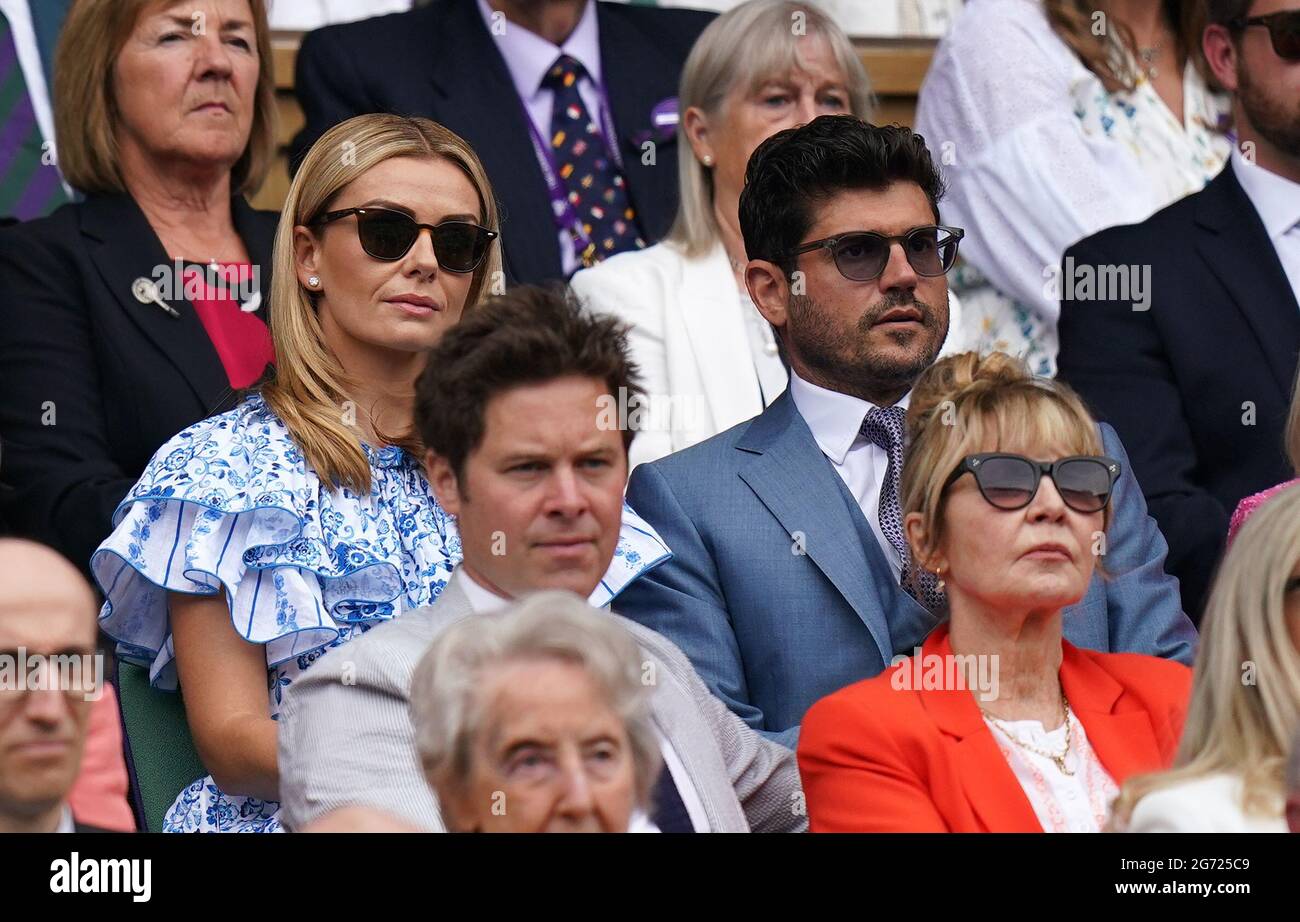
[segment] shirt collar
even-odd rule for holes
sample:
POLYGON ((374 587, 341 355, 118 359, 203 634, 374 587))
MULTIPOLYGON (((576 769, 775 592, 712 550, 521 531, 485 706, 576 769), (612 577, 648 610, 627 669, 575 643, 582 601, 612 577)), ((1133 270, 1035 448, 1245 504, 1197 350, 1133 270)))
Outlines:
POLYGON ((55 831, 56 834, 75 833, 75 823, 73 814, 70 807, 66 803, 63 807, 59 823, 55 831))
POLYGON ((460 589, 465 593, 471 608, 475 614, 484 614, 499 610, 510 604, 511 600, 483 586, 472 577, 464 567, 460 566, 454 572, 452 578, 457 581, 460 589))
POLYGON ((589 1, 578 24, 563 46, 557 47, 547 40, 514 23, 507 23, 503 31, 492 29, 494 11, 485 0, 477 0, 479 11, 506 64, 520 97, 526 101, 542 91, 541 83, 547 72, 561 53, 567 54, 581 63, 594 82, 600 86, 602 79, 596 4, 589 1))
MULTIPOLYGON (((849 451, 860 436, 860 430, 867 414, 875 405, 858 397, 830 390, 808 382, 791 370, 789 386, 792 400, 811 431, 821 451, 836 465, 842 465, 849 451)), ((906 410, 910 400, 910 391, 895 404, 906 410)))
POLYGON ((1300 183, 1296 183, 1246 160, 1235 144, 1231 154, 1232 168, 1243 190, 1257 211, 1271 240, 1276 241, 1300 223, 1300 183))

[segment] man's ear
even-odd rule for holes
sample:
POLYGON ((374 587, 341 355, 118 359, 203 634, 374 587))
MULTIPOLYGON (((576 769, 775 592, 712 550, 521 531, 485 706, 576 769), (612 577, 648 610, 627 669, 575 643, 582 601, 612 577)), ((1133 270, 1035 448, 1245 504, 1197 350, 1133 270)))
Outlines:
POLYGON ((1238 90, 1237 68, 1238 48, 1229 29, 1221 24, 1210 24, 1205 29, 1202 36, 1202 49, 1208 65, 1217 81, 1227 92, 1234 93, 1238 90))
POLYGON ((788 304, 791 291, 789 283, 780 267, 766 260, 755 259, 749 261, 745 269, 745 282, 751 298, 762 316, 778 331, 783 331, 788 319, 788 304))
POLYGON ((452 515, 459 515, 462 503, 463 495, 458 477, 449 461, 444 457, 435 453, 431 449, 426 451, 424 462, 427 478, 438 502, 444 511, 452 515))

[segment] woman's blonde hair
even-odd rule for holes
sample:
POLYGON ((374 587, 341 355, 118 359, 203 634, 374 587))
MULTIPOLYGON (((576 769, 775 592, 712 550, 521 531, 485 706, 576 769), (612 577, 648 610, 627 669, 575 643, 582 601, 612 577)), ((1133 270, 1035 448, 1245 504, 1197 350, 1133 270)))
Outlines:
MULTIPOLYGON (((173 6, 176 0, 76 0, 62 28, 55 58, 53 94, 57 163, 68 184, 86 193, 116 193, 127 192, 119 163, 118 112, 113 75, 117 59, 141 16, 155 9, 173 6)), ((231 170, 232 194, 252 194, 262 185, 276 153, 276 104, 271 41, 265 0, 247 0, 252 13, 259 68, 250 136, 244 151, 231 170)))
MULTIPOLYGON (((1132 90, 1137 84, 1140 74, 1135 65, 1138 57, 1138 46, 1131 30, 1127 25, 1113 18, 1098 0, 1044 0, 1044 9, 1051 27, 1088 69, 1099 78, 1109 93, 1121 88, 1132 90), (1098 14, 1104 15, 1106 20, 1097 20, 1098 14)), ((1201 36, 1208 21, 1203 1, 1162 0, 1164 15, 1171 24, 1176 38, 1175 56, 1191 59, 1203 78, 1213 87, 1217 84, 1202 51, 1201 36)))
MULTIPOLYGON (((1035 450, 1100 455, 1103 447, 1097 426, 1078 396, 1060 381, 1034 376, 1023 361, 996 351, 984 357, 973 351, 947 357, 925 370, 912 390, 907 415, 908 444, 901 479, 901 504, 904 515, 916 512, 922 516, 926 547, 912 549, 916 559, 923 564, 937 551, 944 535, 945 481, 967 455, 1015 446, 1032 454, 1035 450)), ((1103 511, 1103 529, 1110 524, 1110 504, 1103 511)))
MULTIPOLYGON (((869 122, 874 102, 867 73, 845 32, 817 4, 800 0, 749 0, 720 15, 701 32, 684 65, 679 88, 679 112, 684 116, 688 108, 698 108, 711 118, 717 118, 734 88, 741 85, 751 92, 767 80, 801 67, 801 39, 817 35, 826 41, 835 60, 845 76, 851 114, 869 122)), ((675 220, 666 238, 690 257, 704 256, 716 243, 720 232, 713 214, 713 173, 698 161, 680 123, 678 130, 678 162, 680 202, 675 220)))
MULTIPOLYGON (((386 114, 368 114, 349 119, 331 128, 308 150, 288 191, 275 237, 269 315, 269 322, 276 354, 276 376, 261 388, 265 401, 282 422, 322 483, 346 486, 361 495, 370 492, 370 469, 357 431, 345 422, 345 404, 355 387, 325 341, 313 298, 299 283, 294 248, 294 227, 311 225, 331 208, 339 191, 378 164, 398 156, 444 160, 461 169, 477 191, 483 227, 499 231, 498 209, 486 172, 470 145, 454 133, 431 120, 386 114)), ((489 280, 501 279, 500 247, 493 245, 473 276, 464 307, 470 310, 489 290, 489 280)), ((422 458, 423 448, 416 432, 398 434, 390 440, 422 458)))
POLYGON ((1140 798, 1162 788, 1214 774, 1229 773, 1242 778, 1243 810, 1257 814, 1280 813, 1286 760, 1300 720, 1300 659, 1286 621, 1285 601, 1292 572, 1300 558, 1300 486, 1290 486, 1261 506, 1248 518, 1228 550, 1216 578, 1202 622, 1189 707, 1178 750, 1171 770, 1131 778, 1124 786, 1112 812, 1117 821, 1126 822, 1140 798))

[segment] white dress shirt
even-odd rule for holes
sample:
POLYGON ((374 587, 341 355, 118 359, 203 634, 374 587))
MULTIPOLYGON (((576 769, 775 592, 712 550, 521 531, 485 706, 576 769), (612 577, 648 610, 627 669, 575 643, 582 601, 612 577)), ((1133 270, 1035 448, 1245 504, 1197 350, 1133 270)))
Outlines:
MULTIPOLYGON (((873 404, 860 398, 826 389, 809 383, 791 370, 789 386, 792 398, 799 412, 809 427, 815 440, 860 506, 896 578, 901 580, 902 562, 897 551, 883 534, 879 521, 880 494, 888 469, 888 456, 886 451, 861 435, 860 429, 873 404)), ((896 404, 906 410, 910 399, 910 391, 896 404)))
MULTIPOLYGON (((603 132, 607 127, 601 120, 601 87, 603 83, 596 4, 589 1, 579 22, 562 46, 557 46, 517 24, 508 22, 484 0, 477 0, 479 11, 509 70, 517 93, 529 118, 541 138, 550 139, 554 91, 541 85, 544 78, 560 54, 567 54, 583 65, 587 73, 579 82, 579 93, 591 117, 603 132)), ((557 232, 563 271, 567 277, 580 267, 580 261, 574 251, 574 239, 567 229, 557 232)))
POLYGON ((56 834, 75 833, 75 820, 71 808, 65 803, 60 816, 60 819, 55 831, 56 834))
POLYGON ((1234 147, 1231 157, 1232 167, 1246 195, 1254 206, 1277 253, 1298 303, 1300 305, 1300 184, 1267 170, 1248 160, 1234 147))
POLYGON ((269 12, 270 25, 274 29, 306 31, 330 24, 350 22, 390 13, 410 10, 413 0, 272 0, 269 12))
MULTIPOLYGON (((664 761, 686 809, 696 832, 709 832, 709 823, 703 804, 688 775, 684 764, 669 741, 660 735, 660 744, 664 761)), ((463 567, 457 567, 452 576, 468 599, 471 607, 477 615, 499 610, 509 604, 511 600, 497 594, 478 583, 463 567)), ((659 833, 659 829, 646 814, 638 809, 632 816, 628 831, 659 833)))

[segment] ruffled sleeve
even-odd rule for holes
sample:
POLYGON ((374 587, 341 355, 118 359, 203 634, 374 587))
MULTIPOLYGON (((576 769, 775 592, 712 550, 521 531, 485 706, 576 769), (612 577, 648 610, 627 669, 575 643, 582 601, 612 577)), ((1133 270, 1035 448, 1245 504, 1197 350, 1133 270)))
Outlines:
POLYGON ((115 530, 93 555, 91 569, 106 599, 100 617, 101 628, 118 642, 119 657, 149 667, 154 686, 174 690, 176 679, 168 610, 168 592, 209 595, 225 590, 235 631, 249 642, 266 645, 269 667, 337 640, 342 626, 391 618, 407 608, 430 603, 443 588, 460 553, 454 525, 424 487, 413 459, 402 460, 400 448, 370 456, 374 481, 370 496, 358 497, 345 490, 324 490, 280 422, 256 396, 231 412, 197 423, 162 446, 114 516, 115 530))

